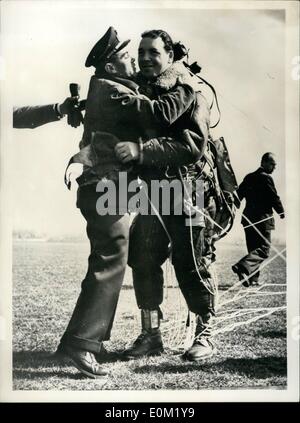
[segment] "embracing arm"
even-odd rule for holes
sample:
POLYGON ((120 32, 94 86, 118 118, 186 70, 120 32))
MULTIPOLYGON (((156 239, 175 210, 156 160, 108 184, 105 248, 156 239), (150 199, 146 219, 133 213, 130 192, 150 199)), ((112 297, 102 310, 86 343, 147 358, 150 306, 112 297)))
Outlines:
POLYGON ((140 164, 144 166, 150 167, 165 168, 168 166, 173 167, 177 167, 190 164, 196 161, 191 150, 188 146, 180 142, 176 141, 171 138, 167 137, 163 137, 161 138, 156 138, 149 140, 143 144, 143 148, 141 154, 140 164))
POLYGON ((198 136, 194 132, 185 130, 179 137, 175 139, 170 137, 160 137, 152 138, 146 141, 137 143, 135 142, 121 142, 116 145, 115 150, 117 156, 120 161, 124 163, 128 163, 132 161, 137 161, 141 165, 149 167, 161 168, 172 167, 177 167, 194 163, 198 160, 199 154, 198 150, 193 150, 187 141, 187 137, 198 136))
POLYGON ((152 100, 141 94, 124 94, 120 92, 115 92, 111 97, 115 102, 119 102, 125 113, 134 114, 139 122, 140 123, 148 126, 160 124, 160 125, 169 126, 177 120, 191 105, 195 98, 195 93, 192 87, 187 84, 182 84, 175 87, 167 93, 160 96, 156 100, 152 100))

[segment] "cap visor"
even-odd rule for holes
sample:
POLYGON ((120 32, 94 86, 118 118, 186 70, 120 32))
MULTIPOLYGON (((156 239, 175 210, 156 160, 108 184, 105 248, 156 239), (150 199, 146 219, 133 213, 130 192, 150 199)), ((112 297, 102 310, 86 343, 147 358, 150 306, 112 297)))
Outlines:
POLYGON ((131 40, 129 40, 131 39, 127 40, 121 43, 118 48, 114 51, 114 54, 118 53, 120 51, 126 47, 129 43, 131 40))

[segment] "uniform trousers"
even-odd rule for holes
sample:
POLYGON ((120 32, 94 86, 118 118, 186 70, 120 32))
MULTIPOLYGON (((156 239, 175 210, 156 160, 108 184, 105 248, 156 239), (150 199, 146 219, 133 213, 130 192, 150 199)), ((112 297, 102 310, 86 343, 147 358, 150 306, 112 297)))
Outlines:
POLYGON ((93 184, 79 188, 77 205, 87 222, 87 233, 90 243, 90 254, 88 260, 88 268, 87 273, 81 285, 81 291, 70 321, 61 341, 61 346, 66 345, 95 353, 100 352, 102 341, 109 339, 127 262, 128 254, 129 224, 129 214, 110 215, 100 216, 96 209, 96 202, 100 194, 95 192, 97 187, 93 184))

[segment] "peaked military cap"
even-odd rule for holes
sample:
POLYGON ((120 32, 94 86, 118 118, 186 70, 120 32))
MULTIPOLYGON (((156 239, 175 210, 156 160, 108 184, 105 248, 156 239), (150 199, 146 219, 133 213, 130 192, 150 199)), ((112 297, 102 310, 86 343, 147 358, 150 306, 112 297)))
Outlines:
POLYGON ((117 31, 113 27, 109 27, 109 28, 103 36, 94 46, 90 52, 86 60, 85 65, 87 67, 93 66, 95 67, 99 66, 99 64, 103 63, 113 55, 121 50, 126 47, 130 40, 125 40, 127 41, 120 42, 118 38, 117 31))

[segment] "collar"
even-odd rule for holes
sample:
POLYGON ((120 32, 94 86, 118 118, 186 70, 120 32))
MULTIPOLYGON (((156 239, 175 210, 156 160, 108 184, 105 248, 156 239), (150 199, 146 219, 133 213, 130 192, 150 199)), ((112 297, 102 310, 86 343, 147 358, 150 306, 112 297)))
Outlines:
POLYGON ((272 176, 270 174, 266 172, 266 171, 261 165, 257 170, 256 172, 259 173, 264 173, 270 176, 272 176))
POLYGON ((119 83, 122 84, 136 92, 137 92, 139 87, 138 87, 137 83, 130 79, 118 77, 116 76, 117 77, 112 77, 107 79, 111 79, 111 80, 119 83))
POLYGON ((113 81, 119 83, 136 92, 138 92, 138 87, 137 83, 132 80, 128 78, 123 78, 118 76, 114 76, 105 72, 95 72, 95 75, 97 78, 101 78, 113 81))
POLYGON ((164 90, 167 91, 171 89, 179 83, 186 83, 193 86, 195 84, 192 78, 194 78, 190 74, 186 67, 180 62, 174 62, 170 67, 166 69, 163 73, 156 78, 152 80, 147 80, 140 72, 137 74, 136 81, 141 85, 148 85, 155 86, 164 90))

